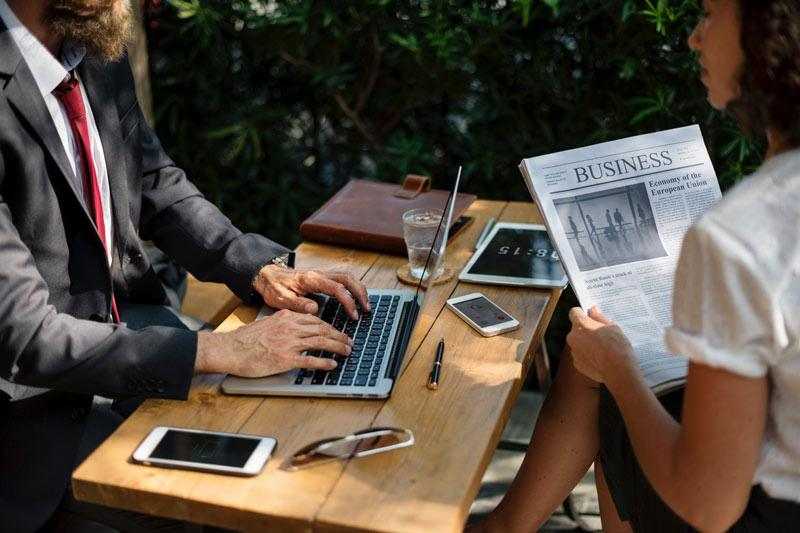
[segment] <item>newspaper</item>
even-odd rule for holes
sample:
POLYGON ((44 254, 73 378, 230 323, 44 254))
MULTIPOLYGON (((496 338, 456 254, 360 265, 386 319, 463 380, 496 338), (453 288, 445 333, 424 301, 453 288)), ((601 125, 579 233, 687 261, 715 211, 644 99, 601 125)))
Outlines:
POLYGON ((581 306, 586 310, 597 304, 606 315, 620 325, 635 349, 645 378, 655 393, 662 393, 684 384, 687 371, 687 359, 668 352, 664 343, 664 330, 672 324, 671 300, 675 270, 683 238, 690 225, 721 197, 718 181, 698 126, 690 126, 523 160, 520 167, 529 190, 544 217, 547 228, 581 306))

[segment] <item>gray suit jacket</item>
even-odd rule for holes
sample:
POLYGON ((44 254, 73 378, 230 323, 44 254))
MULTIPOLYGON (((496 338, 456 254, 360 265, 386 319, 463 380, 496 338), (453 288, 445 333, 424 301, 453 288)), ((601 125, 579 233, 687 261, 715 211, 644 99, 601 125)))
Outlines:
POLYGON ((132 76, 126 60, 110 65, 86 60, 80 70, 98 127, 108 166, 114 218, 114 267, 109 270, 102 245, 83 200, 79 180, 73 175, 57 133, 31 73, 5 27, 0 22, 0 380, 0 530, 23 531, 38 529, 52 512, 65 492, 93 394, 115 397, 138 396, 185 399, 190 385, 196 352, 196 333, 157 326, 137 331, 109 323, 111 287, 119 299, 142 303, 166 303, 165 294, 142 247, 142 240, 151 240, 199 279, 225 283, 244 301, 254 298, 250 283, 260 267, 287 250, 261 236, 240 233, 218 209, 206 200, 164 152, 154 132, 146 125, 136 99, 132 76))

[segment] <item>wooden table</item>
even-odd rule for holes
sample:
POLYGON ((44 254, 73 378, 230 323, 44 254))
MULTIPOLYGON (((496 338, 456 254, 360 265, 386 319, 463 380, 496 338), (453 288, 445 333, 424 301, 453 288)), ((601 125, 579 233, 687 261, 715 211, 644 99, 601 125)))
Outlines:
MULTIPOLYGON (((404 360, 404 367, 390 400, 300 399, 224 396, 218 391, 222 376, 196 377, 188 401, 148 400, 73 473, 73 488, 77 499, 119 508, 239 530, 306 531, 460 531, 475 495, 561 291, 471 285, 454 280, 430 290, 404 360), (154 426, 162 425, 267 435, 278 438, 278 450, 259 477, 241 478, 136 465, 129 462, 132 452, 154 426), (317 439, 349 433, 373 426, 395 426, 412 429, 417 443, 411 448, 292 473, 277 468, 297 449, 317 439), (445 307, 446 298, 481 290, 520 320, 522 327, 513 333, 484 339, 445 307), (425 387, 437 343, 444 336, 448 345, 440 390, 432 392, 425 387)), ((345 268, 359 275, 367 287, 398 287, 395 272, 403 258, 307 243, 298 247, 298 268, 345 268)), ((451 243, 446 264, 460 270, 471 256, 473 244, 489 216, 503 221, 540 222, 540 217, 533 204, 478 201, 469 210, 477 220, 451 243)), ((240 306, 219 328, 228 331, 255 319, 256 309, 240 306)))

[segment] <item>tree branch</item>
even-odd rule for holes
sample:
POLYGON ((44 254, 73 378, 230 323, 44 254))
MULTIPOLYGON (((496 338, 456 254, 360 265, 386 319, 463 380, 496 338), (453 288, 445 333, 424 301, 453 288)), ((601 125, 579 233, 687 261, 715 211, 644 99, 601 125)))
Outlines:
POLYGON ((375 139, 361 119, 358 113, 349 106, 342 94, 337 92, 335 96, 334 95, 335 100, 344 114, 350 119, 358 130, 373 147, 379 146, 375 139))
POLYGON ((382 58, 383 49, 380 42, 377 32, 373 26, 371 33, 373 48, 373 57, 368 76, 366 85, 359 95, 355 109, 359 113, 364 109, 367 102, 372 93, 379 75, 382 58))

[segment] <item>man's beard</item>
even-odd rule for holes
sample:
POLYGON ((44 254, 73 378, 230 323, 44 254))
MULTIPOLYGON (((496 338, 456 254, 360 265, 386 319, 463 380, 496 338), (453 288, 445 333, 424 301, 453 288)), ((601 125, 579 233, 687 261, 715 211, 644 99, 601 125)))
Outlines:
POLYGON ((132 37, 133 18, 128 0, 49 0, 45 11, 44 20, 51 32, 60 37, 80 43, 87 47, 89 53, 106 61, 115 61, 122 57, 132 37))

